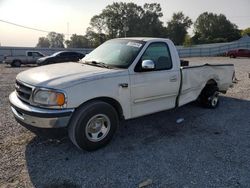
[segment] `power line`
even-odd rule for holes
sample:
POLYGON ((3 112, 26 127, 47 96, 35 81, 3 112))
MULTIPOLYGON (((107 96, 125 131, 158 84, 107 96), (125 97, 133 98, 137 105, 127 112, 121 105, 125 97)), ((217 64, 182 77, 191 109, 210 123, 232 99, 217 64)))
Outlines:
MULTIPOLYGON (((49 33, 53 31, 49 31, 35 28, 26 26, 19 24, 18 24, 4 20, 1 20, 0 18, 0 22, 6 23, 12 25, 19 27, 22 27, 23 28, 32 30, 41 32, 48 33, 49 33)), ((67 33, 68 34, 64 33, 60 33, 66 35, 71 35, 67 33)), ((58 33, 57 31, 56 33, 58 33)))
POLYGON ((250 15, 244 15, 246 16, 241 15, 243 16, 229 16, 227 17, 234 18, 249 18, 250 16, 250 15))
POLYGON ((2 22, 16 26, 28 29, 37 31, 42 32, 50 33, 49 32, 51 31, 41 30, 43 29, 38 29, 26 26, 22 25, 7 21, 3 20, 0 20, 0 22, 2 22))

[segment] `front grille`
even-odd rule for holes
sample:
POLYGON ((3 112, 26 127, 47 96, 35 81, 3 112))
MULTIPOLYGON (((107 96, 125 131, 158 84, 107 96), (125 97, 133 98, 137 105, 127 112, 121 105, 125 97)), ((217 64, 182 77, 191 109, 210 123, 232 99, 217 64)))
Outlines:
POLYGON ((19 99, 25 102, 29 103, 29 100, 31 96, 32 92, 32 88, 28 86, 17 81, 16 82, 15 88, 18 95, 19 99))

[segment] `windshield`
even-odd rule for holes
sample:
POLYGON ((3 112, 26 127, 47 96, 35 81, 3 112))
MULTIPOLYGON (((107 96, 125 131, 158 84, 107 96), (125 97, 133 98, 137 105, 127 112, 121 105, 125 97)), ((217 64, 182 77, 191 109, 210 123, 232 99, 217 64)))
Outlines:
POLYGON ((101 63, 111 67, 126 68, 128 68, 132 63, 138 54, 145 43, 146 42, 136 40, 122 39, 116 39, 105 42, 94 50, 83 58, 82 61, 88 63, 86 62, 90 62, 101 63))

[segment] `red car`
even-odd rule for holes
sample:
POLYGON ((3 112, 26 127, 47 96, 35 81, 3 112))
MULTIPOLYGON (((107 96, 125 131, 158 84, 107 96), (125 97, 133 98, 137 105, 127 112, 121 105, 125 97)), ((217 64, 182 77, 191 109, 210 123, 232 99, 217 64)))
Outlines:
POLYGON ((227 56, 231 57, 229 58, 244 57, 250 57, 250 50, 248 49, 239 49, 235 50, 232 50, 227 52, 227 56))

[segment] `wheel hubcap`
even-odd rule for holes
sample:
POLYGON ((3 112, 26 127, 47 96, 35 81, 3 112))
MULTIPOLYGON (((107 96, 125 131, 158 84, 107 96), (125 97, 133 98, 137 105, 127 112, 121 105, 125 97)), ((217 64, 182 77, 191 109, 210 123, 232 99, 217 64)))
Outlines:
POLYGON ((110 120, 106 115, 102 114, 98 114, 90 118, 90 119, 87 124, 85 131, 85 133, 88 139, 93 142, 97 142, 105 138, 108 133, 110 129, 110 120))
POLYGON ((211 106, 216 106, 218 102, 218 93, 216 93, 212 99, 211 104, 213 105, 211 106))

